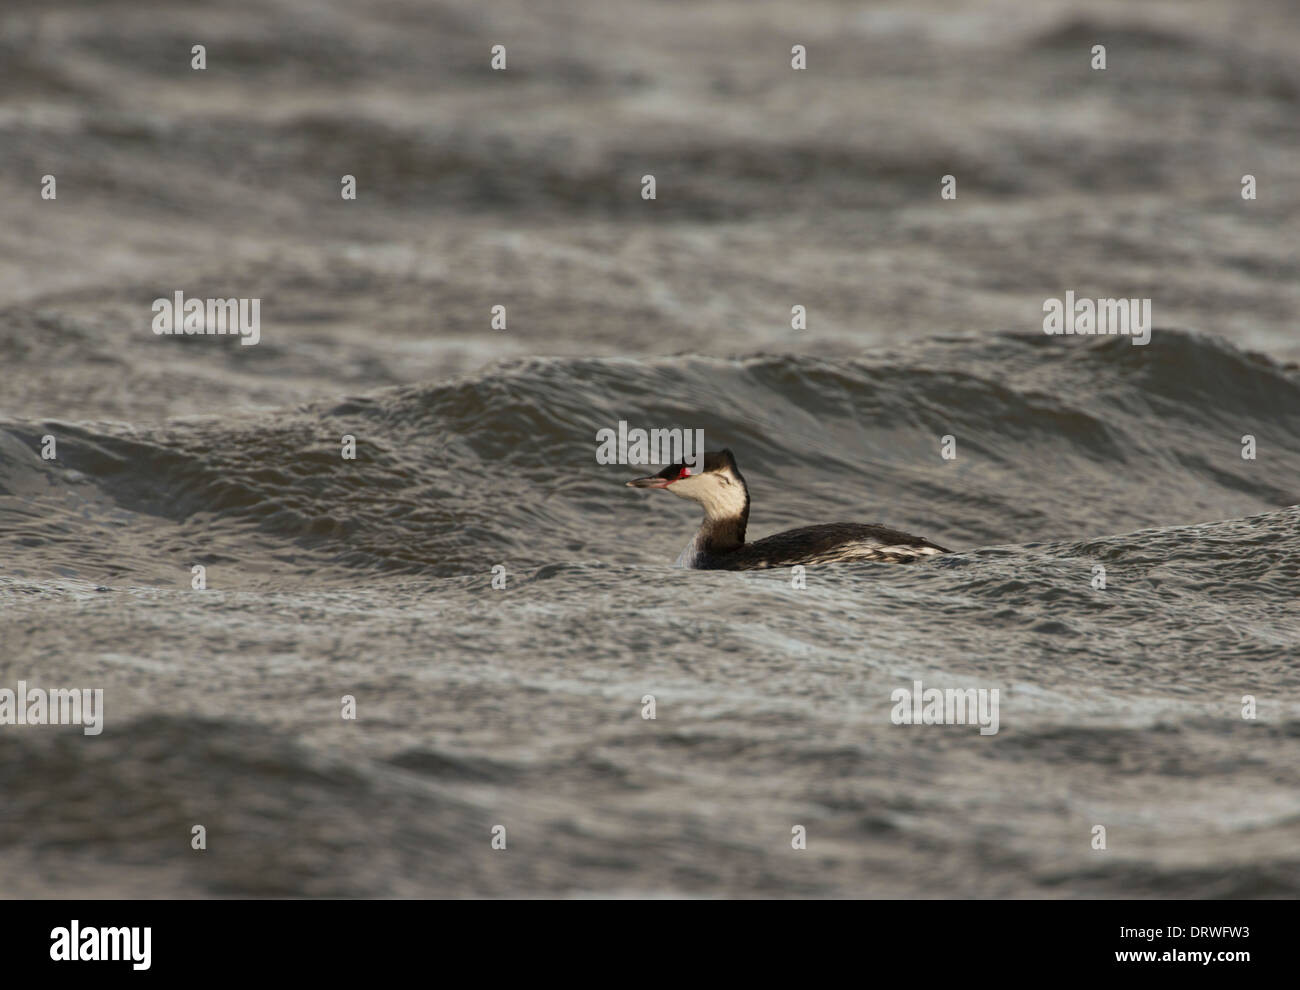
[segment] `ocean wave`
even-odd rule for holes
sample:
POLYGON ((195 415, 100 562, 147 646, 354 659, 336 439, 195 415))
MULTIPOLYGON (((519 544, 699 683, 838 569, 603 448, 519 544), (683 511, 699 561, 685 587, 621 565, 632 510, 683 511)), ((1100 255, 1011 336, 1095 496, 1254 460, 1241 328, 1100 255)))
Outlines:
POLYGON ((1300 464, 1300 382, 1295 371, 1204 334, 1157 329, 1159 346, 1138 347, 1116 338, 1067 340, 1037 336, 937 340, 845 361, 763 354, 729 359, 687 355, 647 360, 534 358, 508 362, 451 382, 393 389, 303 408, 143 425, 0 421, 0 491, 10 496, 41 491, 50 511, 33 516, 8 499, 1 537, 13 546, 75 546, 78 506, 89 522, 118 511, 137 528, 155 527, 150 552, 175 553, 176 527, 192 547, 285 571, 260 552, 267 548, 300 550, 288 571, 367 569, 449 576, 505 555, 533 566, 574 558, 637 562, 671 558, 694 524, 690 512, 626 492, 620 484, 636 470, 595 462, 596 432, 618 426, 703 429, 707 446, 734 450, 753 491, 752 532, 838 517, 913 528, 953 548, 1092 538, 1143 528, 1244 516, 1295 503, 1300 464), (57 437, 57 461, 38 457, 44 435, 57 437), (955 438, 956 459, 939 456, 943 436, 955 438), (1256 437, 1256 460, 1241 457, 1245 435, 1256 437), (356 437, 356 460, 342 459, 342 442, 356 437))

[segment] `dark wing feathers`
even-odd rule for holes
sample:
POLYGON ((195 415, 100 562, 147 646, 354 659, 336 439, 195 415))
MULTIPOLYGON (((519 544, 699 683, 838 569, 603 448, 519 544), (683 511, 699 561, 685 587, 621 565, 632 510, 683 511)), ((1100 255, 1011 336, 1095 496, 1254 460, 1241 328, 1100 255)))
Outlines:
POLYGON ((871 560, 906 562, 949 551, 926 539, 885 527, 865 524, 831 523, 798 528, 779 533, 726 552, 711 555, 702 565, 716 569, 749 569, 854 560, 871 560))

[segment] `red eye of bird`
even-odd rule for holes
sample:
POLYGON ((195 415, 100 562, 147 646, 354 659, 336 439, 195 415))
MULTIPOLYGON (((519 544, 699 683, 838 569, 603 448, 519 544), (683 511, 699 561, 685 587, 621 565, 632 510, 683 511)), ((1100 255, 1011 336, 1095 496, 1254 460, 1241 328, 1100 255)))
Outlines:
POLYGON ((690 477, 690 471, 688 467, 683 466, 680 471, 678 477, 679 478, 690 477))

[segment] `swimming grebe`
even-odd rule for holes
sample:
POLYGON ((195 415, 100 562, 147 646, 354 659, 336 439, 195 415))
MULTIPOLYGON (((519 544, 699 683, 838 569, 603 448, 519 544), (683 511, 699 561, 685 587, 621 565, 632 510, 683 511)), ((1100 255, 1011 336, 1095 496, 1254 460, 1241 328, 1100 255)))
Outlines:
POLYGON ((684 464, 674 464, 653 475, 626 482, 630 487, 663 489, 701 504, 706 515, 698 532, 677 560, 678 567, 741 570, 848 561, 909 562, 949 551, 925 539, 881 526, 845 523, 815 525, 790 530, 750 543, 744 542, 750 502, 747 487, 730 450, 704 453, 703 470, 697 473, 684 464))

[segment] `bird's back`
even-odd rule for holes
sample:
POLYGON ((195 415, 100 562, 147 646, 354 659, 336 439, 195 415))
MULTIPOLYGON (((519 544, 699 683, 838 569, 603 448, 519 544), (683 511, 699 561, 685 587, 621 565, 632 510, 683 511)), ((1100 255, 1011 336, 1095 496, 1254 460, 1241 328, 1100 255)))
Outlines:
POLYGON ((779 533, 725 552, 703 555, 693 565, 707 569, 751 569, 860 560, 872 560, 884 562, 909 562, 950 551, 926 539, 882 526, 850 523, 830 523, 802 527, 779 533))

